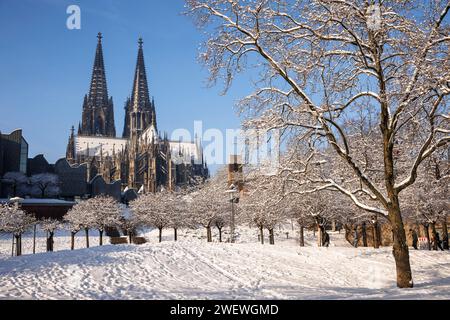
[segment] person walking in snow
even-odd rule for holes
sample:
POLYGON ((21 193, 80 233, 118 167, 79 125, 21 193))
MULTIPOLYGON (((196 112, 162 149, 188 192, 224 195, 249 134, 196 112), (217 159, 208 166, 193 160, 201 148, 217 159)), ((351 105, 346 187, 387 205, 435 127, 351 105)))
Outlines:
POLYGON ((441 243, 440 236, 438 232, 436 232, 436 235, 434 241, 436 242, 436 246, 442 251, 444 251, 444 250, 441 243))
POLYGON ((416 231, 412 229, 409 230, 412 238, 412 244, 415 250, 418 250, 418 236, 416 231))
POLYGON ((323 241, 323 246, 325 247, 329 247, 330 243, 330 238, 329 234, 325 231, 324 230, 323 241))

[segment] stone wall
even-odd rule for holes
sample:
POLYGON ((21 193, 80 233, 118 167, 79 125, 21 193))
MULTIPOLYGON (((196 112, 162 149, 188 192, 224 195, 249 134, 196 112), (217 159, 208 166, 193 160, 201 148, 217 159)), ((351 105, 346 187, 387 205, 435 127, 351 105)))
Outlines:
POLYGON ((54 168, 55 174, 59 177, 61 193, 61 197, 66 198, 83 197, 88 193, 87 174, 87 167, 85 164, 81 165, 70 165, 65 158, 59 160, 55 163, 54 168))
POLYGON ((92 197, 95 197, 101 195, 111 196, 119 202, 121 201, 121 181, 116 181, 112 183, 106 183, 102 176, 101 175, 97 175, 89 184, 89 191, 92 197))

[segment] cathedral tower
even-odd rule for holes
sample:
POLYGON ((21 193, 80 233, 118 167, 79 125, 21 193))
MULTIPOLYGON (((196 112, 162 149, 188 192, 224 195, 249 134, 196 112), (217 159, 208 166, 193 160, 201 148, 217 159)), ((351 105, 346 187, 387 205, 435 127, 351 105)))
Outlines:
POLYGON ((154 102, 150 98, 146 73, 145 66, 143 48, 143 41, 141 37, 138 42, 139 46, 135 74, 131 98, 126 101, 125 108, 125 116, 123 138, 132 138, 133 135, 138 136, 153 123, 156 128, 156 119, 154 102))
POLYGON ((196 143, 182 142, 170 142, 166 134, 163 138, 158 134, 154 99, 150 97, 144 59, 143 40, 139 38, 137 60, 131 96, 127 100, 125 104, 125 123, 123 133, 123 138, 116 138, 113 103, 108 93, 105 68, 103 59, 102 36, 100 32, 99 34, 89 93, 84 98, 82 120, 79 125, 77 136, 73 126, 66 150, 66 158, 70 164, 82 164, 86 163, 88 172, 87 177, 88 182, 98 176, 102 176, 106 184, 120 179, 122 187, 134 188, 143 192, 155 192, 162 187, 172 190, 177 186, 184 186, 197 183, 200 176, 204 179, 208 177, 207 168, 196 164, 194 159, 201 160, 202 154, 196 143), (179 154, 181 158, 185 156, 191 160, 185 163, 177 164, 172 161, 172 154, 179 154))
POLYGON ((67 160, 70 164, 74 164, 76 160, 76 156, 75 139, 75 129, 73 125, 71 129, 71 134, 69 138, 68 145, 66 151, 66 158, 67 160))
POLYGON ((115 137, 116 133, 114 121, 114 113, 113 100, 108 95, 107 84, 103 57, 102 40, 102 35, 100 32, 97 36, 98 40, 93 69, 89 93, 84 98, 83 106, 82 121, 80 125, 78 134, 82 136, 98 136, 115 137))

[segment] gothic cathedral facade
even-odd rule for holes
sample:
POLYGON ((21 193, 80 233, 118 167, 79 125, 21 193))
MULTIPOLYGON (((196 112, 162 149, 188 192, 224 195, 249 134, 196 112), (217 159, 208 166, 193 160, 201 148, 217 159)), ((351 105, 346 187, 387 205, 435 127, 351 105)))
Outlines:
POLYGON ((82 120, 79 124, 77 135, 73 126, 67 148, 66 157, 70 164, 81 164, 86 163, 88 167, 88 175, 87 180, 91 181, 95 176, 100 175, 108 182, 120 180, 123 188, 133 188, 143 192, 155 192, 161 189, 174 190, 181 187, 200 183, 209 177, 209 170, 204 160, 202 147, 199 141, 186 142, 178 141, 170 141, 166 133, 161 137, 157 127, 155 101, 150 98, 144 59, 143 40, 139 39, 138 55, 131 97, 125 102, 125 112, 124 127, 121 139, 116 137, 113 100, 108 93, 105 68, 103 57, 102 36, 99 32, 89 93, 84 98, 82 110, 82 120))

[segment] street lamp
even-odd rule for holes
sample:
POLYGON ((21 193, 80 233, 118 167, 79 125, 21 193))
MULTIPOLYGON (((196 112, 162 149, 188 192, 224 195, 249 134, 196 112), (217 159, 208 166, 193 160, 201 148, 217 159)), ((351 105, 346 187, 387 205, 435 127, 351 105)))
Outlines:
POLYGON ((224 192, 230 194, 231 210, 231 221, 230 225, 231 233, 231 240, 230 238, 231 243, 235 243, 235 215, 234 204, 239 202, 239 197, 235 197, 235 194, 239 192, 237 188, 233 183, 228 190, 224 192))

